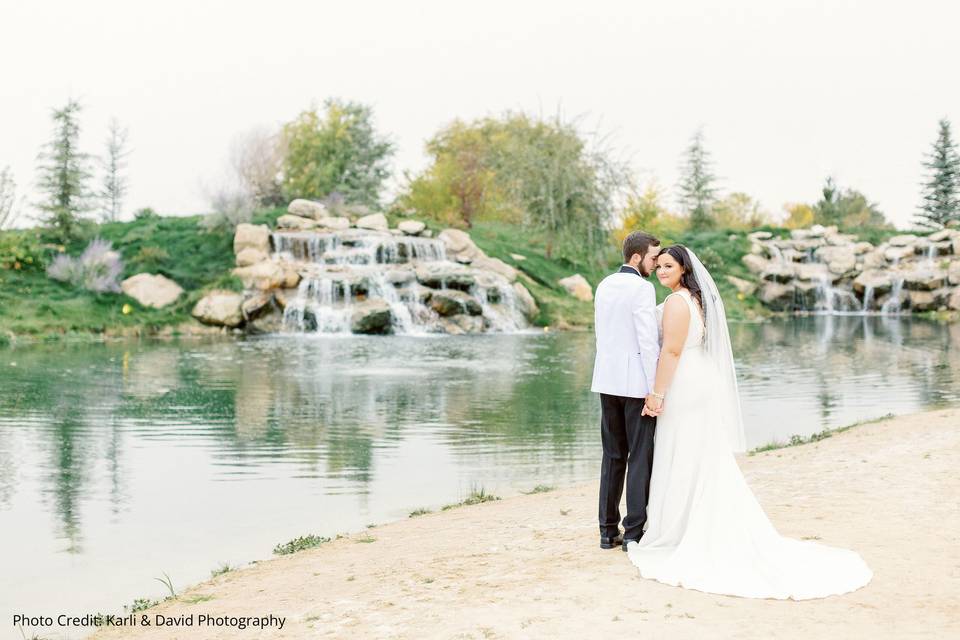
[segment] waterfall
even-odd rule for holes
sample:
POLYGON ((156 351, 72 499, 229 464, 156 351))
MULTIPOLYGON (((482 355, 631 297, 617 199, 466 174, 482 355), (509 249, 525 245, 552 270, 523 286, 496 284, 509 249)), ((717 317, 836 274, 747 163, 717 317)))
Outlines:
POLYGON ((512 332, 528 327, 512 285, 506 278, 492 271, 474 271, 458 263, 448 260, 444 243, 437 239, 395 235, 367 230, 350 229, 341 231, 277 231, 271 235, 275 258, 293 262, 302 277, 295 294, 291 292, 283 313, 282 330, 290 332, 312 332, 328 334, 350 334, 354 315, 366 301, 380 301, 389 307, 393 333, 411 335, 444 332, 447 320, 425 302, 434 293, 449 290, 464 292, 475 300, 481 309, 481 319, 470 321, 473 328, 480 320, 485 331, 512 332), (423 284, 418 278, 418 268, 436 269, 437 275, 423 284))
POLYGON ((861 309, 862 313, 867 313, 873 303, 874 293, 874 286, 870 284, 865 285, 863 304, 861 309))
POLYGON ((894 278, 890 297, 884 303, 881 308, 881 314, 887 315, 900 312, 902 305, 902 294, 904 278, 901 274, 894 278))

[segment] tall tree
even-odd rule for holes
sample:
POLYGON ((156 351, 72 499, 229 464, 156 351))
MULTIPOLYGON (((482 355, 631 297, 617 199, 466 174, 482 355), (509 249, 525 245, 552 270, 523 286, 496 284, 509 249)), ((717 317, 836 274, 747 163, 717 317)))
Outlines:
POLYGON ((38 157, 38 187, 46 197, 37 207, 46 214, 44 221, 53 226, 64 240, 75 235, 81 214, 90 209, 89 202, 90 195, 88 183, 91 176, 89 155, 81 152, 78 147, 80 128, 78 118, 82 108, 78 101, 70 99, 64 107, 52 111, 54 126, 53 136, 38 157))
POLYGON ((957 146, 952 137, 950 121, 944 118, 939 121, 939 130, 937 138, 933 144, 931 152, 927 154, 923 166, 927 169, 928 177, 923 186, 923 201, 916 215, 916 220, 919 225, 930 228, 940 228, 952 220, 960 220, 960 155, 958 155, 957 146))
POLYGON ((822 189, 822 194, 821 198, 813 207, 816 222, 823 225, 840 225, 842 215, 838 204, 838 200, 840 195, 839 190, 832 176, 828 176, 822 189))
POLYGON ((716 178, 712 171, 712 164, 708 153, 704 147, 702 130, 697 129, 686 150, 681 172, 681 179, 679 184, 681 205, 690 218, 690 228, 695 231, 714 228, 715 224, 712 209, 717 197, 717 191, 715 186, 716 178))
POLYGON ((109 222, 117 221, 121 217, 123 200, 128 190, 128 179, 124 172, 126 168, 126 159, 129 154, 127 146, 128 136, 128 130, 120 125, 116 118, 111 118, 109 125, 108 136, 106 142, 106 153, 102 161, 104 173, 102 189, 99 195, 101 199, 103 209, 102 216, 104 221, 109 222))
POLYGON ((349 204, 378 206, 380 190, 389 173, 388 161, 394 150, 393 144, 374 129, 372 109, 368 106, 353 102, 345 102, 338 99, 328 99, 324 104, 324 113, 319 113, 315 108, 301 113, 296 120, 284 125, 282 145, 286 151, 283 162, 283 187, 286 198, 322 198, 333 193, 340 193, 349 204))
POLYGON ((16 184, 9 166, 3 169, 0 173, 0 230, 10 227, 17 216, 14 209, 16 190, 16 184))

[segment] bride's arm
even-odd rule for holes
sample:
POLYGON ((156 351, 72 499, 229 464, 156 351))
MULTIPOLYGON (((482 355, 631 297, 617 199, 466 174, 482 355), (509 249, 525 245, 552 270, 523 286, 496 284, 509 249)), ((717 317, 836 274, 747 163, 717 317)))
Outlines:
POLYGON ((690 323, 690 312, 687 303, 678 295, 670 295, 664 304, 663 323, 663 344, 655 377, 654 393, 647 397, 646 405, 652 413, 658 414, 662 410, 663 400, 660 396, 666 395, 674 376, 675 371, 685 343, 690 323))

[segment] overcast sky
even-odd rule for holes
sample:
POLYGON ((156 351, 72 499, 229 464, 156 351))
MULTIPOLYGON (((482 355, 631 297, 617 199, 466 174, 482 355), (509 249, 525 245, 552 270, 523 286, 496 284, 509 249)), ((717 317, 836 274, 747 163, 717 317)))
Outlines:
POLYGON ((128 212, 149 205, 165 215, 207 211, 207 191, 223 174, 233 137, 258 125, 276 126, 330 95, 372 104, 378 125, 396 144, 395 175, 424 167, 423 141, 455 117, 470 119, 511 109, 552 115, 559 109, 613 135, 610 139, 640 173, 655 176, 674 198, 680 154, 695 128, 702 127, 724 191, 746 191, 775 213, 787 202, 816 200, 825 175, 864 192, 899 226, 907 226, 918 204, 922 156, 936 136, 938 118, 947 116, 960 128, 960 2, 730 0, 485 2, 235 2, 57 2, 0 0, 0 98, 0 167, 10 164, 22 192, 35 202, 36 153, 51 134, 50 109, 75 96, 83 103, 81 147, 101 154, 109 118, 116 115, 131 131, 128 212))

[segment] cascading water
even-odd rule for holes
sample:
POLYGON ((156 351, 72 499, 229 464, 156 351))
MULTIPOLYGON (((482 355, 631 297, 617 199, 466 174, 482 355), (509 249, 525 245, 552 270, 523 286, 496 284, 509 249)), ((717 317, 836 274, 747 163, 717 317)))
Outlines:
POLYGON ((443 322, 458 319, 470 329, 498 332, 518 331, 528 326, 518 304, 513 286, 504 276, 490 271, 475 272, 468 267, 447 259, 444 243, 437 239, 397 235, 367 230, 350 229, 318 233, 307 231, 277 231, 271 235, 275 258, 293 262, 301 276, 296 293, 290 296, 284 308, 282 330, 289 332, 314 332, 328 334, 351 334, 354 315, 363 303, 380 301, 388 306, 393 333, 412 335, 444 332, 443 322), (426 302, 432 297, 444 295, 453 298, 453 303, 472 310, 446 319, 426 302))

